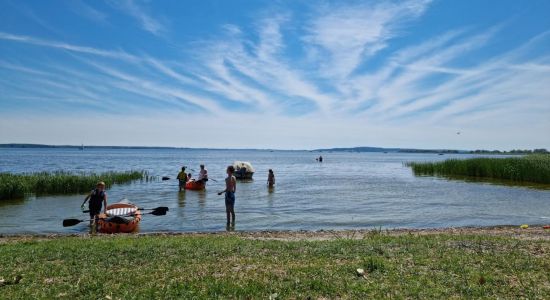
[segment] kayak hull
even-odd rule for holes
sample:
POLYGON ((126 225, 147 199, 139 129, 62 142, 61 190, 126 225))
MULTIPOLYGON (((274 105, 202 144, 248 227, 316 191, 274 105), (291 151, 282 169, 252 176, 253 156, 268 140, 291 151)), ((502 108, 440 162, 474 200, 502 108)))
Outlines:
POLYGON ((205 182, 189 181, 188 181, 185 186, 185 189, 190 190, 204 190, 206 185, 205 182))
POLYGON ((128 203, 115 203, 106 207, 107 214, 103 213, 99 215, 98 227, 98 231, 102 233, 130 233, 136 231, 138 227, 138 225, 142 218, 141 212, 136 205, 128 203))

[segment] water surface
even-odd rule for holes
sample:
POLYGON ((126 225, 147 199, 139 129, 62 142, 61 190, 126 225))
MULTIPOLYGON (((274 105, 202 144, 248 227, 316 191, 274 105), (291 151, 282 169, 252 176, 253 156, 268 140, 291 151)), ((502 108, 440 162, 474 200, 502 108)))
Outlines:
MULTIPOLYGON (((235 160, 250 161, 256 169, 253 182, 238 182, 235 208, 237 216, 236 230, 294 230, 396 228, 436 228, 434 227, 539 224, 550 222, 550 190, 545 190, 431 177, 415 177, 403 163, 409 161, 434 161, 453 157, 466 158, 470 155, 452 155, 389 153, 322 153, 325 162, 319 163, 314 160, 320 153, 295 151, 144 149, 87 149, 83 151, 76 149, 0 149, 0 172, 54 171, 59 170, 73 171, 146 170, 152 175, 172 177, 167 181, 140 182, 124 185, 117 185, 108 190, 109 203, 125 198, 142 207, 168 206, 170 210, 166 216, 146 216, 140 224, 140 232, 177 231, 225 231, 225 211, 223 197, 215 193, 224 189, 223 182, 226 166, 235 160), (178 185, 175 179, 181 165, 192 166, 196 175, 200 163, 206 164, 211 177, 219 182, 209 181, 206 191, 194 191, 178 192, 178 185), (274 170, 277 184, 273 191, 268 190, 266 183, 269 167, 274 170)), ((0 234, 31 233, 75 233, 88 231, 84 224, 63 228, 61 224, 63 218, 85 218, 86 214, 80 213, 80 206, 85 195, 30 197, 23 200, 0 201, 0 234)))

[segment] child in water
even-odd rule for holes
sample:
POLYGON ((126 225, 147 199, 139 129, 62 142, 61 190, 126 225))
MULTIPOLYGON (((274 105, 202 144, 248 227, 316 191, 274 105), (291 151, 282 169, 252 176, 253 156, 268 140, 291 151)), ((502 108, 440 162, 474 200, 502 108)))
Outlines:
POLYGON ((225 201, 227 220, 227 226, 235 224, 235 216, 234 207, 235 199, 236 183, 236 179, 233 175, 234 171, 235 171, 233 166, 227 166, 227 178, 225 179, 226 187, 224 191, 218 193, 218 196, 225 192, 225 201), (232 222, 230 223, 231 218, 232 222))

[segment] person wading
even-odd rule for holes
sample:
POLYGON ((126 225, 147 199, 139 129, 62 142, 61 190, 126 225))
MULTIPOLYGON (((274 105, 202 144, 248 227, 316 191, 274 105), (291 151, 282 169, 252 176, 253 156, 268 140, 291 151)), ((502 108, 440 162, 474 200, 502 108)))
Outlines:
POLYGON ((200 169, 197 181, 198 182, 202 183, 208 181, 208 172, 204 165, 202 163, 200 166, 200 169))
POLYGON ((228 166, 226 171, 228 176, 225 180, 226 185, 226 189, 223 191, 218 193, 218 196, 225 192, 225 201, 227 220, 227 226, 229 227, 230 225, 235 226, 235 214, 234 209, 235 199, 236 183, 236 179, 233 175, 234 171, 235 171, 233 166, 228 166))
POLYGON ((272 169, 269 169, 268 173, 268 177, 267 182, 269 188, 272 188, 274 186, 275 182, 275 177, 272 169))
POLYGON ((187 169, 184 167, 182 167, 181 170, 177 176, 177 178, 179 181, 179 191, 185 191, 185 186, 188 179, 188 177, 185 171, 187 169))

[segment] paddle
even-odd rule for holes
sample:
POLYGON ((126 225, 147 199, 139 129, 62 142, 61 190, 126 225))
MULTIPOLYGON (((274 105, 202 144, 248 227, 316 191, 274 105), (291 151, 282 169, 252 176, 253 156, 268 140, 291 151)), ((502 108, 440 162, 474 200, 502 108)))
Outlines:
MULTIPOLYGON (((219 182, 218 181, 212 178, 208 177, 208 180, 211 180, 215 182, 219 182)), ((171 178, 167 177, 167 179, 162 179, 164 180, 168 180, 171 178)))
MULTIPOLYGON (((153 210, 150 212, 144 214, 153 214, 151 215, 159 216, 166 215, 166 212, 170 209, 167 207, 158 207, 154 209, 148 209, 138 208, 138 210, 153 210)), ((63 227, 68 227, 76 225, 82 222, 90 221, 95 219, 80 220, 82 219, 64 219, 63 222, 63 227)), ((117 216, 111 217, 109 221, 118 224, 124 224, 128 223, 128 221, 122 217, 127 216, 131 216, 131 214, 127 214, 129 215, 117 216)), ((106 218, 101 218, 104 219, 106 218)))
POLYGON ((82 222, 90 221, 94 219, 88 220, 70 219, 64 219, 63 222, 63 227, 68 227, 76 225, 82 222))
MULTIPOLYGON (((82 222, 85 222, 95 220, 93 219, 84 220, 74 219, 64 219, 63 222, 63 227, 68 227, 76 225, 82 222)), ((130 221, 122 217, 124 216, 115 216, 109 218, 109 222, 111 222, 117 224, 128 224, 129 222, 130 221)), ((107 219, 105 218, 99 218, 102 219, 107 219)), ((166 212, 163 213, 166 214, 166 212)))

